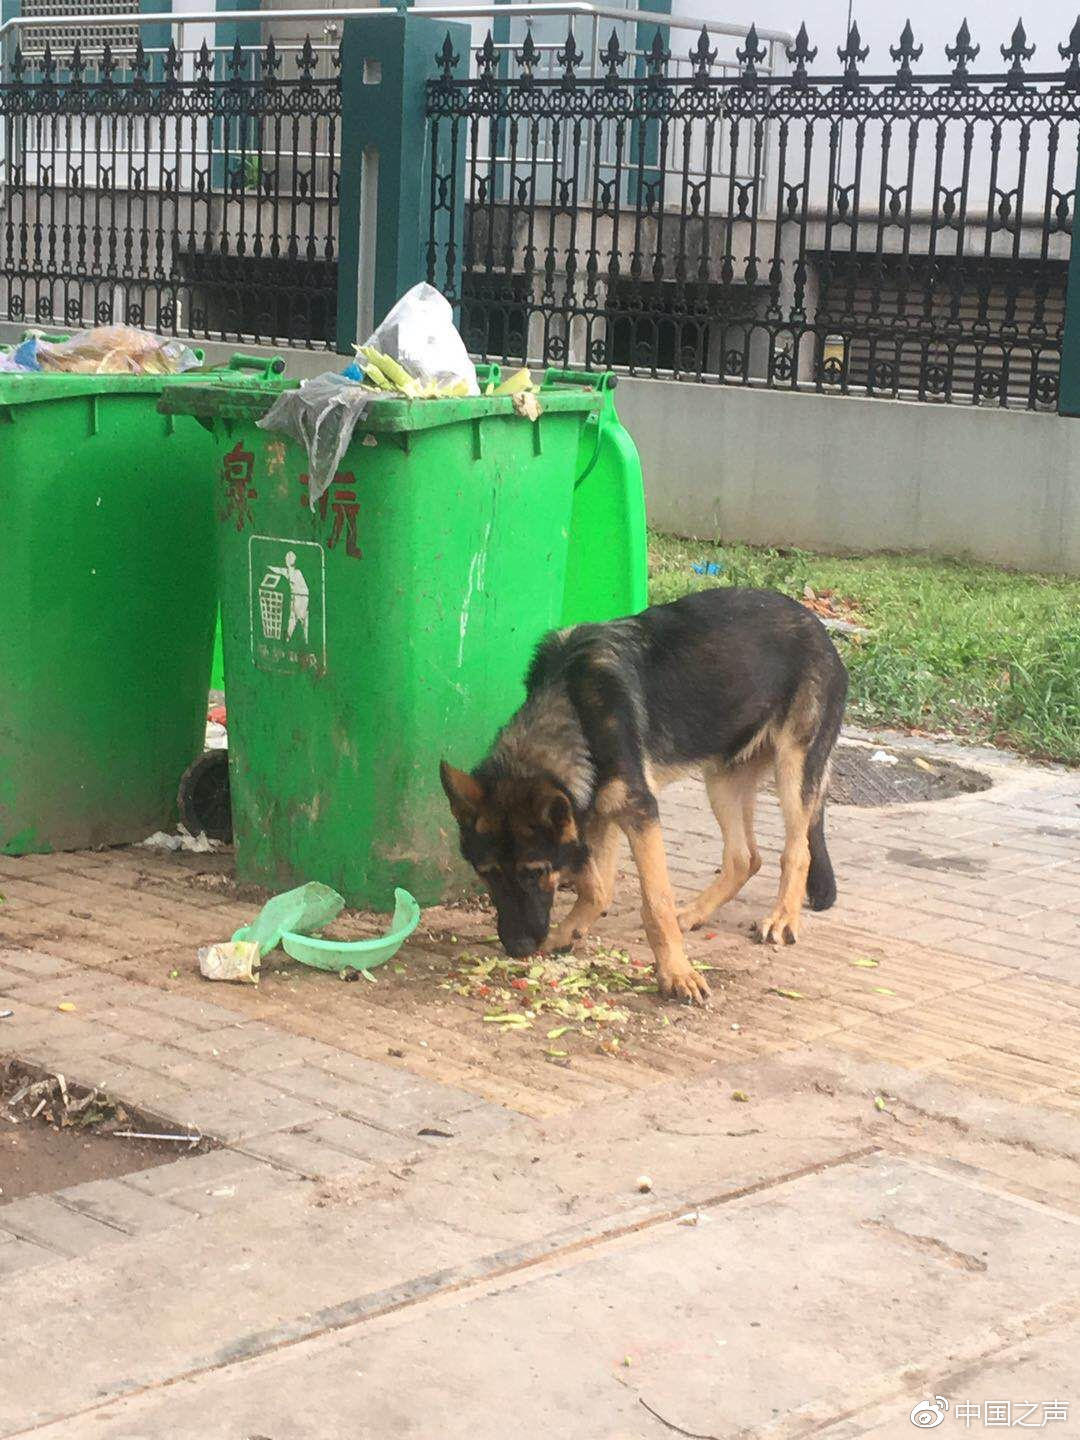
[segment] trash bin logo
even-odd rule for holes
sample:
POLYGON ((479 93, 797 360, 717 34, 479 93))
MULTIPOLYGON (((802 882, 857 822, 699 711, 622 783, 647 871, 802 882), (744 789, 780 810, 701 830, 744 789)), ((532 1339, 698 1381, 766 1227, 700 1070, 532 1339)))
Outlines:
POLYGON ((268 572, 259 588, 259 600, 263 634, 266 640, 281 640, 284 605, 284 597, 281 591, 281 575, 268 572))
POLYGON ((286 672, 326 668, 324 550, 317 543, 253 535, 249 541, 249 582, 251 606, 252 657, 259 668, 286 672))

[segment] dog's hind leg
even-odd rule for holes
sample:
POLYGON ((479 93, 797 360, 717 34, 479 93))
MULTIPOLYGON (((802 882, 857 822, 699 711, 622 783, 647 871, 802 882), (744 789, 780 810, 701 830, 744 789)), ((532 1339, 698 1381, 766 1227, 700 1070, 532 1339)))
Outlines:
POLYGON ((760 772, 759 764, 746 762, 734 768, 710 767, 704 777, 707 794, 724 839, 723 863, 719 875, 691 902, 679 912, 679 924, 684 931, 696 929, 709 921, 717 909, 731 900, 760 868, 761 861, 753 831, 754 804, 760 772))
POLYGON ((572 908, 552 933, 544 948, 549 951, 571 950, 575 941, 584 938, 592 924, 607 910, 613 899, 620 829, 608 817, 598 817, 591 827, 588 836, 590 855, 585 865, 576 878, 577 897, 572 908))
POLYGON ((762 941, 796 943, 811 859, 810 833, 820 811, 821 795, 818 786, 808 792, 805 784, 806 744, 788 734, 783 734, 777 739, 775 753, 776 788, 785 827, 785 841, 781 859, 781 880, 777 904, 771 916, 760 924, 760 932, 762 941))

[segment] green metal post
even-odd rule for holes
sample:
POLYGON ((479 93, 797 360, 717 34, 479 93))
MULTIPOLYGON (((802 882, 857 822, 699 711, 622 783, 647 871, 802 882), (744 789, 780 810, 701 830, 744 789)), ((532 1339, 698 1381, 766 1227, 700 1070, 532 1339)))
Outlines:
MULTIPOLYGON (((1067 280, 1065 317, 1060 366, 1058 405, 1059 415, 1080 417, 1080 229, 1074 204, 1071 248, 1067 280)), ((1078 161, 1076 194, 1080 195, 1080 159, 1078 161)))
POLYGON ((456 143, 457 154, 449 154, 450 135, 440 132, 439 155, 434 158, 425 108, 427 81, 436 75, 436 56, 447 34, 464 61, 469 54, 470 27, 426 18, 410 11, 370 23, 362 17, 344 21, 342 48, 342 95, 337 350, 348 354, 408 288, 427 278, 433 163, 452 190, 450 210, 440 212, 446 230, 439 248, 443 261, 436 284, 459 296, 464 200, 463 134, 456 143), (452 225, 454 242, 448 271, 445 255, 452 225))

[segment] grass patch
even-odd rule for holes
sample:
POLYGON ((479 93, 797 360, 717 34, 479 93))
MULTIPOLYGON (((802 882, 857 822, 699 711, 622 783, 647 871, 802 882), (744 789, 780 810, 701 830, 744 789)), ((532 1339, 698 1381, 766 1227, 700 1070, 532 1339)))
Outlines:
POLYGON ((840 613, 870 629, 869 637, 836 640, 851 675, 849 718, 858 723, 956 734, 969 740, 1007 746, 1036 757, 1080 764, 1080 580, 1003 571, 987 566, 912 556, 831 557, 808 552, 701 543, 653 533, 650 539, 650 594, 654 604, 721 584, 774 588, 800 598, 806 588, 832 591, 840 613), (721 567, 718 576, 697 575, 691 567, 711 561, 721 567))

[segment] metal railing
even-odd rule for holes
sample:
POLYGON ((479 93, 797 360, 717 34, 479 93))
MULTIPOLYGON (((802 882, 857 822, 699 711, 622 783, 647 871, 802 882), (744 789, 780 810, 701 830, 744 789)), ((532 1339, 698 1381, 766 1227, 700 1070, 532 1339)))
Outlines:
MULTIPOLYGON (((102 8, 91 14, 32 15, 0 25, 0 318, 50 326, 125 321, 188 337, 333 348, 339 289, 338 262, 342 94, 340 38, 343 23, 385 21, 394 11, 362 9, 207 10, 166 16, 102 8), (262 40, 265 26, 279 35, 300 25, 321 29, 321 38, 262 40), (209 40, 221 24, 235 25, 243 38, 224 48, 209 40)), ((422 11, 427 18, 493 21, 519 30, 571 23, 589 35, 593 63, 584 73, 597 73, 601 22, 616 20, 631 43, 651 14, 621 7, 542 1, 537 4, 447 5, 422 11)), ((745 27, 709 23, 711 32, 734 45, 745 33, 745 27)), ((702 22, 672 21, 683 29, 702 22)))
POLYGON ((803 26, 776 63, 776 48, 751 29, 730 64, 706 31, 687 49, 666 20, 641 53, 613 29, 595 74, 585 71, 574 25, 553 58, 526 37, 511 55, 492 35, 476 52, 471 73, 448 42, 427 91, 433 153, 461 156, 467 186, 464 230, 445 239, 450 176, 433 172, 430 277, 460 301, 467 344, 488 359, 624 368, 639 374, 928 400, 1054 408, 1057 399, 1067 264, 1074 216, 1080 89, 1080 20, 1046 71, 1030 68, 1033 51, 1020 24, 1000 51, 1004 64, 988 73, 973 68, 980 51, 963 24, 941 70, 917 73, 923 50, 907 25, 890 51, 890 73, 867 69, 868 52, 854 25, 831 73, 811 73, 817 54, 803 26))
POLYGON ((16 48, 0 91, 5 160, 0 269, 0 311, 6 318, 48 325, 79 325, 122 321, 188 337, 284 340, 303 345, 332 343, 336 296, 337 169, 340 98, 333 47, 303 42, 215 51, 204 43, 195 51, 142 46, 84 52, 77 41, 69 53, 57 55, 48 41, 29 57, 16 48))
MULTIPOLYGON (((488 359, 624 368, 634 373, 730 383, 1048 409, 1056 406, 1080 121, 1080 22, 1041 71, 1019 25, 993 71, 977 70, 978 48, 963 25, 940 70, 921 73, 922 49, 906 26, 881 73, 853 29, 830 71, 818 74, 810 38, 709 23, 576 0, 427 8, 422 16, 491 23, 492 33, 432 57, 422 152, 429 172, 428 276, 458 303, 469 348, 488 359)), ((340 73, 341 24, 386 22, 393 10, 299 10, 33 16, 0 25, 0 318, 51 326, 122 320, 185 336, 333 348, 342 299, 359 280, 339 273, 343 96, 363 79, 340 73), (241 38, 225 49, 194 38, 228 22, 241 38), (125 43, 51 42, 78 33, 116 35, 125 43)), ((353 166, 361 133, 345 140, 353 166)), ((347 237, 360 225, 352 200, 347 237)))

